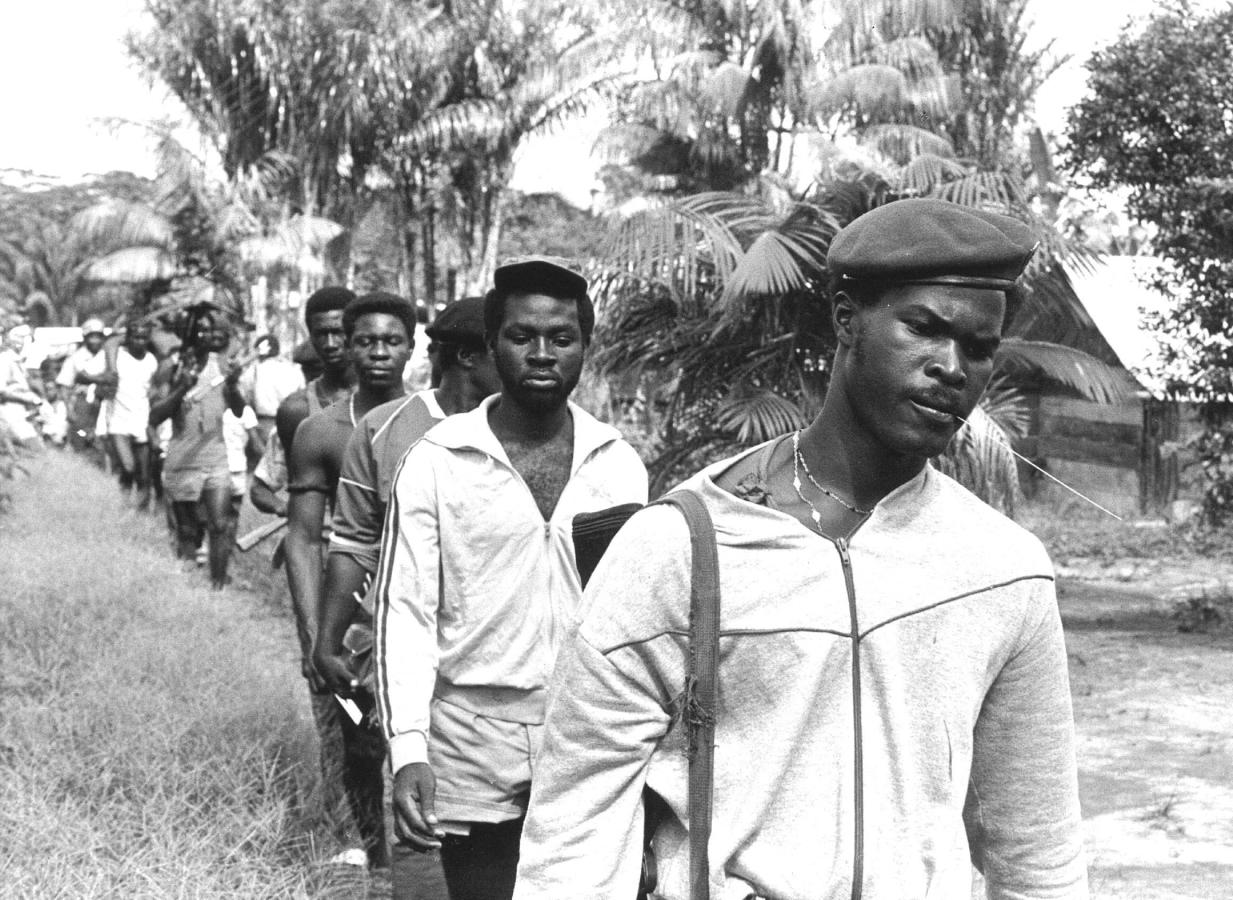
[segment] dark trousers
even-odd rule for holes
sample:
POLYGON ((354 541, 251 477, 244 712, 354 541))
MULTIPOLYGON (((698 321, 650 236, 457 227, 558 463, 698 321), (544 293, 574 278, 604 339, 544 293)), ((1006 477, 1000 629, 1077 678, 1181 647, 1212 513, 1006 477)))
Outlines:
POLYGON ((328 821, 338 843, 344 847, 360 846, 366 851, 371 867, 382 867, 388 864, 384 828, 383 804, 385 745, 380 732, 367 723, 355 725, 330 694, 312 694, 312 708, 319 738, 323 804, 328 821))
POLYGON ((449 900, 442 870, 440 854, 420 852, 403 843, 394 843, 391 849, 391 879, 392 885, 391 900, 449 900))
POLYGON ((447 835, 443 840, 440 855, 450 900, 510 900, 513 893, 519 856, 519 845, 524 819, 520 819, 494 824, 472 822, 470 835, 447 835))

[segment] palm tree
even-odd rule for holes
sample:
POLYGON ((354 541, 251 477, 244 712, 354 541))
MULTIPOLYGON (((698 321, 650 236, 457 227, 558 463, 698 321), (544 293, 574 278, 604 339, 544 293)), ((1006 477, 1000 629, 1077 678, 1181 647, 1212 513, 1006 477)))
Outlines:
POLYGON ((87 273, 92 280, 166 284, 177 278, 198 277, 222 287, 242 304, 232 312, 249 319, 256 311, 243 301, 250 297, 249 286, 259 279, 276 281, 271 308, 265 313, 285 319, 288 292, 295 287, 304 293, 317 286, 324 272, 323 257, 326 246, 341 233, 343 227, 325 218, 293 213, 286 199, 286 184, 298 176, 294 160, 279 152, 267 152, 251 167, 223 180, 210 176, 210 167, 176 140, 168 130, 162 130, 159 142, 159 170, 153 203, 107 200, 81 211, 72 221, 73 231, 81 241, 116 248, 92 260, 87 273))
POLYGON ((942 0, 886 0, 858 3, 815 0, 749 0, 745 2, 663 0, 646 4, 670 26, 662 30, 676 42, 665 55, 654 57, 654 75, 625 94, 618 123, 609 129, 602 143, 613 161, 629 163, 656 180, 651 183, 672 193, 741 189, 770 173, 787 174, 799 166, 798 151, 811 141, 830 142, 840 130, 881 128, 886 138, 918 143, 932 139, 927 131, 911 124, 925 117, 940 117, 947 110, 952 90, 932 48, 919 37, 928 28, 953 28, 958 20, 958 5, 942 0))
POLYGON ((625 22, 618 29, 609 10, 562 0, 525 0, 519 3, 480 0, 447 4, 435 25, 443 31, 440 91, 418 120, 399 133, 386 152, 386 168, 397 173, 408 159, 420 161, 418 170, 395 175, 405 188, 406 206, 420 210, 423 230, 421 244, 427 292, 434 295, 440 268, 452 269, 458 293, 480 293, 489 285, 495 266, 507 191, 517 153, 528 137, 548 132, 607 98, 629 75, 621 56, 633 32, 625 22))

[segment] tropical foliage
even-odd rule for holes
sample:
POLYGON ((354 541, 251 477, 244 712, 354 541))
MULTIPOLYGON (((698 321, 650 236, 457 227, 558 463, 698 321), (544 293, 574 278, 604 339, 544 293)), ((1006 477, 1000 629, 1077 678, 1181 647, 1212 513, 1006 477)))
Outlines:
MULTIPOLYGON (((297 176, 293 162, 279 152, 268 152, 249 167, 224 178, 213 176, 207 163, 191 153, 166 130, 159 133, 159 173, 150 202, 136 202, 108 199, 79 212, 71 222, 78 239, 117 248, 91 262, 90 275, 97 280, 145 284, 143 302, 163 306, 167 301, 155 302, 176 284, 194 280, 215 284, 235 315, 250 320, 257 311, 250 308, 248 286, 258 279, 289 287, 315 287, 324 271, 322 256, 325 246, 343 230, 336 222, 293 212, 286 198, 287 184, 297 176)), ((275 292, 274 315, 282 311, 277 300, 287 291, 275 292)))
POLYGON ((300 0, 278 5, 239 0, 156 1, 152 5, 158 28, 129 42, 132 53, 179 97, 217 148, 231 177, 277 151, 293 161, 296 177, 288 196, 295 209, 339 222, 348 230, 331 249, 335 278, 351 280, 350 235, 375 204, 387 204, 397 227, 402 291, 436 298, 442 269, 466 292, 487 282, 495 265, 504 198, 516 151, 527 136, 552 128, 602 95, 617 73, 607 63, 618 51, 595 5, 543 0, 513 4, 487 0, 447 3, 382 0, 300 0))
MULTIPOLYGON (((684 51, 652 88, 666 114, 616 134, 645 139, 627 159, 673 189, 676 198, 634 211, 617 222, 599 265, 602 321, 597 337, 600 370, 622 381, 658 438, 652 469, 659 484, 734 445, 749 444, 801 425, 818 410, 832 348, 823 260, 832 234, 864 211, 901 196, 931 196, 1012 213, 1033 224, 1045 245, 1033 264, 1030 323, 1053 310, 1067 312, 1067 295, 1051 283, 1073 250, 1044 218, 1034 196, 1053 186, 1027 154, 1013 155, 1009 143, 1035 85, 1048 74, 1043 53, 1023 53, 1022 3, 914 4, 909 2, 832 7, 824 4, 698 4, 688 7, 709 27, 701 30, 709 55, 684 51), (771 99, 757 128, 774 137, 766 153, 749 153, 750 99, 758 89, 771 99), (807 145, 813 150, 812 186, 793 192, 791 148, 807 145), (961 159, 948 135, 948 127, 980 158, 961 159), (700 186, 716 184, 741 191, 689 193, 700 186), (769 49, 783 52, 777 64, 761 70, 769 49), (706 65, 706 77, 685 78, 681 72, 706 65), (818 28, 821 12, 831 14, 830 30, 818 28), (731 89, 726 106, 719 102, 718 85, 731 89), (663 176, 689 171, 692 175, 664 182, 663 176), (968 94, 980 94, 980 104, 965 104, 968 94), (809 33, 816 48, 794 38, 809 33)), ((1013 389, 1013 379, 1027 371, 1102 401, 1123 397, 1125 384, 1099 360, 1055 345, 1017 337, 1013 330, 999 355, 999 373, 982 414, 958 437, 945 464, 993 502, 1009 507, 1018 488, 1010 441, 1027 430, 1022 399, 1013 389)))
POLYGON ((1200 401, 1206 428, 1196 447, 1208 482, 1204 510, 1209 522, 1218 523, 1233 518, 1233 423, 1229 415, 1233 389, 1233 343, 1229 338, 1233 309, 1233 181, 1229 178, 1233 156, 1233 9, 1204 14, 1180 1, 1154 14, 1139 33, 1128 32, 1089 61, 1089 95, 1072 110, 1069 122, 1070 167, 1097 188, 1126 190, 1131 216, 1154 227, 1153 248, 1172 264, 1160 269, 1156 285, 1176 300, 1157 326, 1160 333, 1186 336, 1162 347, 1162 362, 1172 395, 1200 401))
POLYGON ((115 296, 103 289, 91 270, 97 260, 118 245, 100 237, 80 234, 74 227, 74 219, 82 211, 109 198, 118 203, 138 202, 150 195, 150 184, 126 173, 112 173, 87 183, 72 185, 34 185, 21 188, 0 184, 0 304, 22 312, 33 322, 46 325, 71 324, 122 299, 123 292, 115 296))

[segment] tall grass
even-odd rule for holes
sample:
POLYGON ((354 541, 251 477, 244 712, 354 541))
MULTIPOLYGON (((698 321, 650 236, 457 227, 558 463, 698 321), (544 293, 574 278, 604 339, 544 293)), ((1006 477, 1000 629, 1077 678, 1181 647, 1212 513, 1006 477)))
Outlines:
POLYGON ((124 509, 110 480, 82 460, 52 452, 31 464, 32 478, 16 487, 11 508, 0 517, 0 896, 7 898, 306 898, 335 893, 319 861, 333 852, 318 821, 315 746, 292 628, 272 608, 239 591, 211 593, 197 572, 183 572, 171 557, 161 519, 124 509))

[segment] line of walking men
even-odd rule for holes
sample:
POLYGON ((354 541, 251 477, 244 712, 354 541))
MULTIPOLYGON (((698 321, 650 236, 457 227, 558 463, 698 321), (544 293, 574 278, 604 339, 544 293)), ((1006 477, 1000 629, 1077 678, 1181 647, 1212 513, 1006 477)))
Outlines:
POLYGON ((621 435, 571 402, 596 318, 585 278, 563 262, 534 257, 498 267, 488 295, 451 305, 431 327, 437 386, 406 398, 397 377, 414 336, 409 307, 398 298, 376 294, 306 311, 327 372, 277 415, 288 463, 288 570, 307 677, 327 759, 370 865, 387 863, 379 816, 384 752, 392 775, 395 897, 425 896, 425 851, 439 860, 450 899, 628 897, 639 887, 644 786, 667 808, 651 841, 661 866, 655 896, 670 898, 968 897, 972 862, 984 873, 990 898, 1086 898, 1066 658, 1049 561, 1038 541, 929 466, 969 416, 989 379, 1008 307, 1037 242, 1023 222, 941 201, 908 199, 872 210, 838 233, 827 252, 837 352, 821 414, 807 427, 715 464, 685 483, 713 517, 722 601, 709 865, 691 876, 687 742, 691 536, 678 515, 657 505, 635 514, 602 558, 584 600, 570 533, 574 515, 647 502, 646 469, 621 435), (329 377, 331 340, 355 368, 354 390, 329 377), (360 725, 328 693, 359 704, 360 725), (326 542, 321 528, 332 501, 334 530, 326 542))
MULTIPOLYGON (((646 468, 620 434, 568 401, 580 375, 595 318, 585 278, 562 262, 537 257, 499 267, 490 294, 454 302, 428 328, 434 387, 406 396, 401 378, 415 339, 413 309, 403 298, 381 293, 355 297, 339 287, 320 290, 306 304, 306 326, 324 367, 321 376, 281 403, 275 424, 286 460, 287 516, 286 563, 302 656, 321 744, 325 800, 344 850, 338 861, 391 867, 395 897, 426 896, 435 863, 419 854, 412 838, 420 801, 432 795, 441 836, 426 843, 437 850, 450 898, 510 896, 552 662, 573 621, 581 591, 570 542, 574 514, 647 498, 646 468), (394 776, 392 794, 396 832, 391 862, 382 818, 387 741, 394 776), (358 722, 339 700, 358 701, 358 722), (378 595, 385 615, 371 622, 378 595)), ((258 469, 253 501, 269 508, 271 479, 258 469)))

